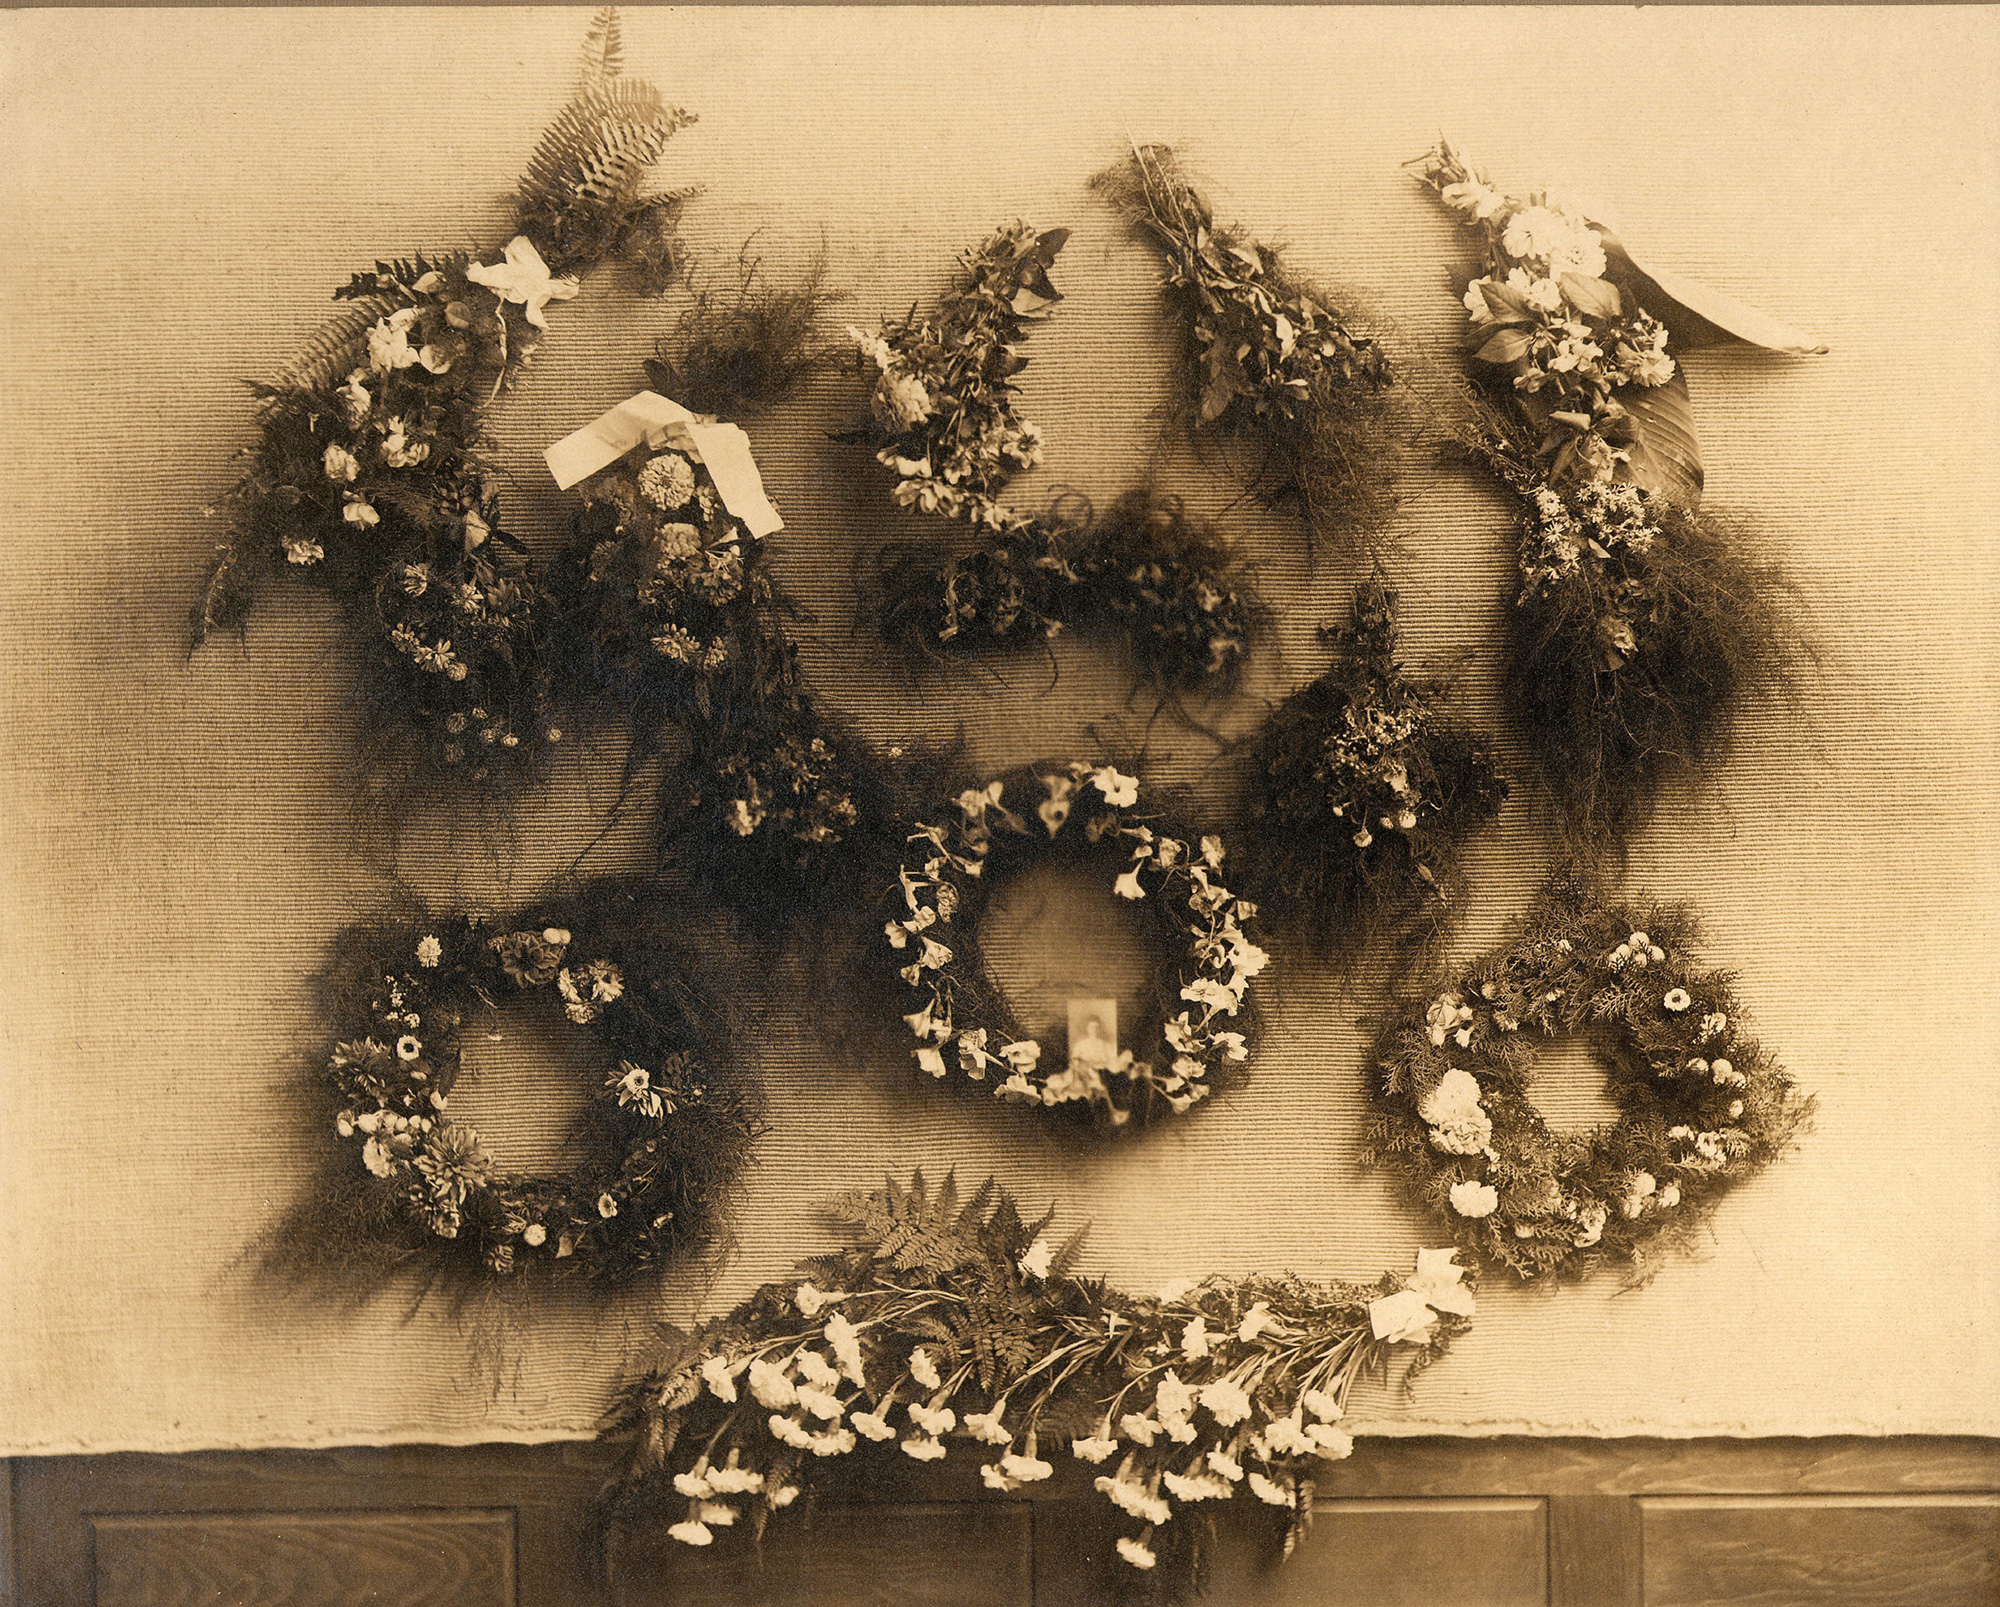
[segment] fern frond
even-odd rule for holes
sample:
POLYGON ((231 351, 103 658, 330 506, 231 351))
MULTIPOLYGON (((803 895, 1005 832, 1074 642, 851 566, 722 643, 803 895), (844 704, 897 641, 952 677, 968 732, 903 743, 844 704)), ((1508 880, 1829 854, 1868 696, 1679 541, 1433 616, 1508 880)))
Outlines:
POLYGON ((578 94, 583 94, 602 87, 622 74, 623 66, 621 21, 616 6, 606 6, 598 10, 585 37, 578 94))
POLYGON ((405 303, 399 298, 378 293, 355 300, 319 327, 307 340, 303 347, 279 372, 270 389, 276 394, 299 390, 324 390, 334 388, 355 364, 358 349, 368 330, 381 318, 405 303))

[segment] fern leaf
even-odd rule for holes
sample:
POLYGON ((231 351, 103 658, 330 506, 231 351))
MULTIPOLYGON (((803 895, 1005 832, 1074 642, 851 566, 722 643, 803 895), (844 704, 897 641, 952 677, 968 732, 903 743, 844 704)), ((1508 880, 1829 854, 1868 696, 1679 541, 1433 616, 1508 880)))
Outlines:
POLYGON ((598 10, 585 37, 578 94, 583 94, 602 87, 622 74, 623 66, 621 21, 616 6, 606 6, 598 10))
POLYGON ((1070 1278, 1088 1234, 1090 1224, 1086 1223, 1071 1233, 1051 1259, 1048 1281, 1053 1282, 1070 1278))
POLYGON ((275 393, 297 390, 325 390, 334 388, 355 365, 362 339, 378 320, 403 304, 399 298, 378 294, 352 301, 344 310, 322 324, 306 342, 302 349, 280 371, 271 388, 275 393))

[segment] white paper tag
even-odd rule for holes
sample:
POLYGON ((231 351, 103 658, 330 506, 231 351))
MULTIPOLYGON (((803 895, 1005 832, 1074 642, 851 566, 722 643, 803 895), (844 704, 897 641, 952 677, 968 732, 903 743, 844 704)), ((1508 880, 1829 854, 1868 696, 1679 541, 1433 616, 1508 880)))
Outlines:
POLYGON ((735 424, 704 424, 680 404, 650 391, 642 391, 545 450, 545 460, 558 487, 567 491, 642 444, 679 446, 707 468, 725 507, 758 540, 782 529, 782 518, 767 497, 745 433, 735 424))
POLYGON ((1068 1056, 1070 1061, 1099 1069, 1110 1067, 1117 1062, 1117 1025, 1118 1003, 1115 998, 1073 997, 1067 1001, 1068 1027, 1068 1056))

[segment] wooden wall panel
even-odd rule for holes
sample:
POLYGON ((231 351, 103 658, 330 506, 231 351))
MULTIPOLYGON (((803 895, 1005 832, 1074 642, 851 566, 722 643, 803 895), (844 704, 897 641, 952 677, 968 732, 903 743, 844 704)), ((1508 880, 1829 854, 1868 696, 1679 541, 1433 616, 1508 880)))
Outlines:
POLYGON ((98 1515, 91 1518, 97 1607, 384 1607, 515 1607, 515 1529, 510 1511, 457 1511, 437 1513, 213 1513, 173 1515, 98 1515))
POLYGON ((611 1534, 608 1545, 609 1607, 882 1607, 1036 1607, 1032 1580, 1033 1512, 1025 1502, 820 1506, 795 1525, 773 1524, 757 1556, 747 1557, 736 1547, 720 1550, 688 1548, 655 1531, 611 1534))
POLYGON ((1638 1498, 1643 1518, 1646 1607, 1974 1607, 1991 1607, 2000 1600, 2000 1495, 1907 1495, 1687 1497, 1638 1498))

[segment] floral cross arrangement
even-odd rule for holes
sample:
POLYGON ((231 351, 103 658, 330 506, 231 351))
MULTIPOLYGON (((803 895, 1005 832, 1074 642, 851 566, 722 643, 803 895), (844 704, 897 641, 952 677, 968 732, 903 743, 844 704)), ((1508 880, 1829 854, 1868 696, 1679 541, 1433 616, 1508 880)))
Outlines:
POLYGON ((922 848, 920 862, 899 868, 900 907, 883 928, 901 979, 921 1003, 903 1017, 917 1043, 913 1055, 919 1069, 941 1079, 956 1066, 972 1082, 995 1073, 995 1097, 1039 1108, 1078 1107, 1120 1126, 1159 1103, 1181 1115, 1230 1080, 1231 1069, 1249 1058, 1244 1006, 1250 982, 1269 958, 1245 933, 1257 907, 1235 896, 1222 882, 1223 842, 1210 834, 1194 845, 1137 811, 1139 782, 1109 766, 1073 761, 1060 767, 1038 767, 958 794, 955 819, 945 825, 918 824, 908 839, 922 848), (1155 981, 1157 1021, 1165 1054, 1142 1061, 1128 1048, 1108 1057, 1072 1047, 1066 1065, 1045 1068, 1041 1043, 1023 1033, 980 957, 979 926, 996 885, 1033 857, 1094 867, 1121 866, 1112 890, 1150 918, 1152 938, 1166 955, 1155 981))
POLYGON ((1153 1296, 1132 1296, 1072 1273, 1082 1234, 1057 1247, 990 1179, 962 1203, 952 1178, 933 1191, 918 1171, 909 1182, 837 1201, 832 1212, 858 1236, 855 1248, 803 1264, 800 1282, 767 1285, 731 1312, 690 1333, 667 1328, 664 1356, 625 1390, 606 1431, 627 1450, 611 1503, 615 1521, 647 1522, 678 1513, 667 1533, 687 1546, 707 1546, 739 1526, 754 1538, 866 1439, 925 1463, 970 1446, 988 1488, 1007 1493, 1054 1478, 1059 1458, 1099 1469, 1092 1486, 1134 1523, 1115 1548, 1122 1561, 1176 1595, 1198 1578, 1219 1507, 1267 1513, 1292 1543, 1310 1520, 1316 1466, 1348 1457, 1354 1440, 1340 1425, 1356 1378, 1386 1371, 1394 1347, 1410 1347, 1409 1379, 1470 1326, 1475 1294, 1449 1249, 1419 1252, 1415 1271, 1367 1285, 1317 1284, 1289 1276, 1180 1280, 1153 1296))

